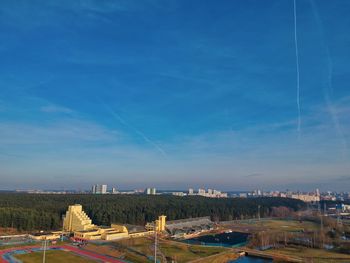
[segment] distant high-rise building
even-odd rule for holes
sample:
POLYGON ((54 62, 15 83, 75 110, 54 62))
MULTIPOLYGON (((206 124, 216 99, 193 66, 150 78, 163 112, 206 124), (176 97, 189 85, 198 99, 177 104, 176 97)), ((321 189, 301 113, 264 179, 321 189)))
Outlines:
POLYGON ((156 188, 147 188, 145 192, 147 195, 156 195, 156 188))
POLYGON ((316 195, 319 196, 320 196, 320 193, 319 189, 316 189, 316 195))
POLYGON ((213 192, 214 195, 220 195, 221 193, 221 191, 217 190, 214 189, 213 192))
POLYGON ((114 194, 118 193, 117 189, 114 187, 112 189, 112 194, 114 194))
POLYGON ((211 189, 209 189, 207 190, 208 194, 213 194, 213 190, 211 189))
POLYGON ((95 194, 106 194, 107 192, 107 185, 103 184, 104 185, 95 184, 97 185, 93 185, 92 188, 92 193, 95 194))
POLYGON ((188 193, 189 195, 193 195, 194 193, 194 192, 193 188, 189 188, 188 193))
POLYGON ((205 189, 199 188, 198 191, 198 195, 205 195, 206 192, 205 189))
POLYGON ((247 193, 241 193, 240 192, 239 197, 243 198, 247 198, 247 193))

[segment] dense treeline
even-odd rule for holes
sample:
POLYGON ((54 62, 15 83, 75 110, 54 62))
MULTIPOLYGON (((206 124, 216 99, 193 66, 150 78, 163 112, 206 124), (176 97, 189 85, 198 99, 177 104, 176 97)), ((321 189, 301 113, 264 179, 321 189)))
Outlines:
POLYGON ((62 225, 62 217, 67 209, 68 205, 75 204, 81 204, 94 223, 100 225, 108 225, 114 222, 136 224, 142 224, 155 219, 159 214, 166 214, 169 220, 203 216, 211 216, 213 220, 229 220, 256 217, 259 205, 261 216, 268 216, 274 207, 284 206, 296 210, 303 208, 305 204, 298 200, 283 198, 261 198, 243 199, 239 198, 233 199, 213 199, 195 196, 187 197, 166 196, 126 195, 87 195, 77 194, 59 195, 37 194, 18 194, 4 193, 0 195, 0 227, 12 227, 22 230, 60 229, 62 225))

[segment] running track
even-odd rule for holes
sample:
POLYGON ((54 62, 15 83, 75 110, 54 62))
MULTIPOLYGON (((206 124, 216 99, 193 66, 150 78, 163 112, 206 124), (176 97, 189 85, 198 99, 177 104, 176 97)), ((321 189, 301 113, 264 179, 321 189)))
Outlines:
MULTIPOLYGON (((51 246, 48 248, 59 248, 70 251, 78 255, 90 258, 91 259, 108 263, 125 263, 125 261, 118 260, 113 258, 95 253, 88 251, 82 250, 74 246, 64 245, 62 246, 51 246)), ((34 248, 40 248, 40 246, 26 246, 22 247, 16 247, 3 250, 0 250, 0 263, 8 263, 8 261, 3 258, 3 255, 10 252, 18 250, 28 250, 28 251, 34 248)))

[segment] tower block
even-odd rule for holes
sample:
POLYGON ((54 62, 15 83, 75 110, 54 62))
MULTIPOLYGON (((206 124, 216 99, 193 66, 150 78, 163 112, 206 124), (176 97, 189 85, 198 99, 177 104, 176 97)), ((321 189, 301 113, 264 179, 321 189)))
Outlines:
POLYGON ((157 221, 156 219, 156 231, 160 232, 165 231, 166 221, 166 217, 165 215, 161 215, 161 217, 160 215, 157 221))

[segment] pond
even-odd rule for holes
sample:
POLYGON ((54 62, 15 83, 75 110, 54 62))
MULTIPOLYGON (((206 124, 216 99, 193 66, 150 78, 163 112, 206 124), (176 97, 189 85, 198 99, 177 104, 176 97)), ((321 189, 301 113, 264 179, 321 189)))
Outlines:
POLYGON ((265 259, 257 257, 245 256, 244 257, 240 257, 239 259, 232 261, 228 262, 231 263, 272 263, 273 261, 269 259, 265 259))
POLYGON ((227 233, 223 233, 211 235, 206 235, 193 238, 185 240, 186 243, 191 244, 207 245, 216 246, 233 247, 237 247, 242 246, 246 244, 249 236, 250 235, 246 233, 236 232, 231 232, 227 233))

